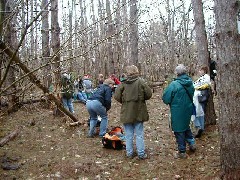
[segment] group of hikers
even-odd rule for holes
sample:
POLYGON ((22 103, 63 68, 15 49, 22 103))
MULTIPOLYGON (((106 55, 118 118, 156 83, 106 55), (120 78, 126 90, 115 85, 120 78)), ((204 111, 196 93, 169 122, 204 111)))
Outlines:
MULTIPOLYGON (((134 65, 130 65, 125 68, 125 73, 118 79, 114 74, 105 80, 102 74, 99 75, 97 88, 93 90, 89 74, 85 75, 81 78, 77 79, 74 84, 77 89, 71 97, 64 94, 68 94, 63 82, 62 95, 62 102, 65 108, 74 113, 72 102, 72 98, 77 98, 85 104, 90 117, 89 120, 89 126, 88 137, 91 138, 96 136, 103 137, 107 133, 108 123, 108 111, 111 107, 112 97, 121 104, 120 120, 123 125, 125 137, 126 151, 126 157, 131 159, 136 156, 140 159, 146 159, 148 156, 145 150, 144 137, 144 122, 149 120, 149 115, 146 103, 152 96, 152 90, 144 79, 141 79, 138 68, 134 65), (99 131, 100 132, 96 133, 96 127, 100 116, 101 119, 99 131), (136 148, 136 153, 134 150, 134 138, 135 136, 136 148)), ((196 148, 195 138, 200 138, 204 130, 204 123, 206 106, 208 99, 208 95, 211 88, 211 79, 208 73, 208 67, 201 67, 199 71, 200 77, 194 82, 187 74, 187 69, 183 64, 179 64, 175 69, 176 77, 164 90, 162 97, 163 102, 170 106, 170 120, 171 129, 175 135, 178 151, 174 156, 176 158, 187 158, 186 149, 188 144, 190 151, 195 152, 196 148), (192 132, 190 125, 191 118, 194 114, 194 125, 196 129, 195 136, 192 132)), ((65 71, 62 75, 63 78, 71 80, 69 76, 65 71)))

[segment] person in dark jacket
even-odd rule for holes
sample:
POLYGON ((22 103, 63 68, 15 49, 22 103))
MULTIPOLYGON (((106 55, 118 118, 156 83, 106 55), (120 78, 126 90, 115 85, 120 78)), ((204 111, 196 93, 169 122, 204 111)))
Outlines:
POLYGON ((107 79, 102 83, 104 84, 99 85, 98 89, 93 93, 91 97, 87 100, 86 107, 90 116, 90 127, 88 135, 88 137, 94 137, 95 133, 95 128, 97 124, 98 119, 97 116, 101 116, 101 120, 99 136, 102 137, 105 135, 107 129, 108 123, 108 117, 107 112, 111 107, 112 89, 114 85, 115 84, 113 80, 109 79, 107 79))
POLYGON ((131 65, 133 66, 127 66, 126 69, 127 79, 125 80, 116 88, 114 96, 115 99, 122 104, 121 109, 120 120, 123 124, 125 132, 126 138, 126 154, 128 158, 133 158, 135 155, 133 147, 134 132, 136 136, 136 140, 137 154, 140 159, 147 159, 147 154, 145 153, 144 136, 144 129, 143 122, 148 121, 149 119, 149 115, 147 109, 146 101, 152 97, 152 93, 151 88, 147 85, 145 81, 139 77, 139 72, 137 66, 131 65))
POLYGON ((162 99, 165 104, 170 105, 171 117, 171 126, 172 130, 174 133, 178 146, 178 152, 179 153, 175 154, 175 158, 186 158, 186 141, 189 145, 190 152, 191 150, 193 153, 196 149, 195 142, 192 132, 190 128, 190 123, 191 117, 193 110, 193 99, 194 89, 192 79, 186 74, 186 70, 185 65, 181 64, 176 67, 175 71, 177 75, 177 78, 172 81, 169 85, 164 91, 163 94, 162 99))
POLYGON ((71 74, 65 69, 64 69, 61 75, 61 98, 64 108, 68 110, 72 113, 74 113, 74 109, 72 101, 73 101, 72 96, 73 98, 74 90, 74 85, 71 74))

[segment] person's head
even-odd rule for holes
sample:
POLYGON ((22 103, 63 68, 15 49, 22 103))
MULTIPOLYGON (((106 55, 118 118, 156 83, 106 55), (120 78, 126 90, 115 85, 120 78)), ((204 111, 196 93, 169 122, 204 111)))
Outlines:
POLYGON ((208 67, 206 66, 202 66, 199 71, 199 73, 201 76, 208 73, 208 67))
POLYGON ((98 77, 99 79, 103 79, 104 78, 103 74, 99 74, 98 77))
POLYGON ((127 79, 127 76, 124 72, 122 75, 121 73, 120 80, 121 82, 127 79))
POLYGON ((86 74, 85 73, 82 79, 84 80, 87 79, 90 79, 90 75, 86 74))
POLYGON ((107 78, 109 79, 105 79, 103 83, 104 84, 109 85, 112 89, 114 87, 115 83, 111 78, 107 78))
POLYGON ((61 74, 67 74, 68 72, 67 68, 61 68, 61 74))
POLYGON ((121 78, 127 78, 127 76, 124 72, 122 75, 121 73, 121 78))
POLYGON ((139 75, 139 71, 137 67, 138 66, 132 65, 128 66, 126 68, 126 75, 129 76, 139 75))
POLYGON ((186 74, 187 70, 186 68, 183 64, 179 64, 175 69, 175 73, 177 74, 177 76, 183 75, 181 74, 186 74))

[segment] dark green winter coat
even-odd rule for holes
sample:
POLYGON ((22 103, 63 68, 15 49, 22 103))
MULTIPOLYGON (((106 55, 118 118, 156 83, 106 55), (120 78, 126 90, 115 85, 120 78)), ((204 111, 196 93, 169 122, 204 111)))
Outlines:
POLYGON ((139 121, 148 121, 149 119, 149 115, 147 109, 146 100, 150 99, 152 95, 152 93, 151 89, 146 83, 144 80, 137 76, 131 76, 133 77, 129 77, 117 87, 114 94, 114 98, 123 105, 121 107, 120 121, 123 123, 133 123, 139 121))
POLYGON ((162 99, 164 103, 170 105, 171 117, 171 126, 173 131, 176 132, 183 132, 188 128, 189 128, 190 121, 193 110, 193 105, 192 101, 194 92, 194 89, 192 80, 188 75, 184 74, 179 76, 178 76, 175 80, 171 82, 167 88, 164 91, 162 99), (186 91, 187 90, 189 92, 189 96, 186 91), (187 89, 185 90, 184 87, 187 89))
POLYGON ((68 99, 72 98, 74 91, 74 84, 69 74, 69 77, 65 76, 62 76, 61 78, 62 88, 61 86, 62 97, 68 99))

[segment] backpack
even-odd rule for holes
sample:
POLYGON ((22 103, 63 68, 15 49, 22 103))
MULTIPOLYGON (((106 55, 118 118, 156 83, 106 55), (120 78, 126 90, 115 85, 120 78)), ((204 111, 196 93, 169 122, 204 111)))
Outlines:
POLYGON ((102 139, 102 143, 104 147, 109 149, 120 150, 124 148, 125 148, 125 144, 124 140, 125 136, 123 134, 123 129, 120 127, 113 127, 111 131, 105 134, 102 139))

